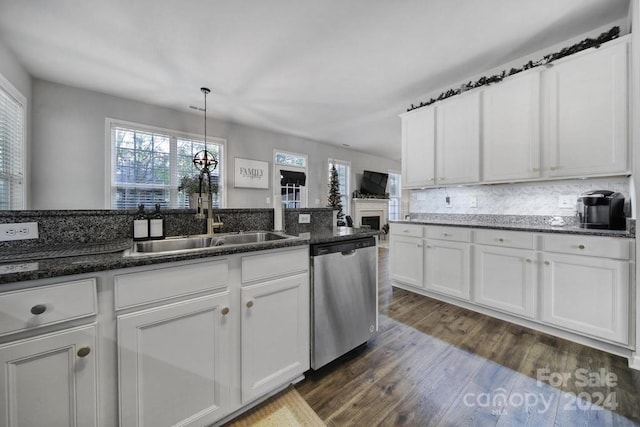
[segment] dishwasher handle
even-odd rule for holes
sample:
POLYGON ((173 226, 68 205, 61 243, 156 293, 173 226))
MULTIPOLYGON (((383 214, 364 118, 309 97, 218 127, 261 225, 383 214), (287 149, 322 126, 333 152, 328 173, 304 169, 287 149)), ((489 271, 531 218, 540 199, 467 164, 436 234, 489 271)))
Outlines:
POLYGON ((340 253, 344 256, 348 256, 352 255, 356 253, 356 249, 351 249, 353 250, 349 250, 343 251, 340 253))
POLYGON ((343 253, 376 246, 376 242, 374 237, 368 237, 366 238, 362 238, 339 241, 334 242, 311 245, 311 256, 313 257, 332 254, 333 253, 343 253))

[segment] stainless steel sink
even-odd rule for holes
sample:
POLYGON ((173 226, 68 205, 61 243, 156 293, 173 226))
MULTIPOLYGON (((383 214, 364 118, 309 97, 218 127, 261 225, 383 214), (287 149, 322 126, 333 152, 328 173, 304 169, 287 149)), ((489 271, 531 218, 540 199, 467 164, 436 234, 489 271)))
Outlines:
POLYGON ((135 257, 155 255, 167 255, 209 250, 218 247, 224 247, 267 242, 290 239, 297 239, 297 237, 275 232, 267 231, 254 231, 250 232, 221 234, 212 236, 197 236, 169 238, 162 240, 156 240, 140 242, 135 242, 132 249, 126 250, 124 256, 131 257, 135 257))

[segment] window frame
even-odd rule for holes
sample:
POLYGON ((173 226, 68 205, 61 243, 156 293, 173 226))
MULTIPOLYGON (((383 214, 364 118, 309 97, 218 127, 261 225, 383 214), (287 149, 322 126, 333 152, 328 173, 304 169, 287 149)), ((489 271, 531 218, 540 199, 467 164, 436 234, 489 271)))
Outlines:
MULTIPOLYGON (((390 178, 393 175, 397 176, 398 184, 398 191, 396 196, 389 191, 389 205, 388 212, 389 210, 388 219, 391 220, 402 220, 402 176, 401 172, 394 170, 389 169, 388 172, 390 178), (397 200, 397 218, 392 218, 392 204, 394 200, 397 200)), ((390 183, 388 183, 388 188, 390 188, 390 183)))
MULTIPOLYGON (((345 192, 340 192, 342 198, 344 198, 344 202, 342 208, 344 216, 350 215, 351 209, 351 180, 352 174, 350 161, 341 160, 333 158, 329 158, 327 164, 327 186, 330 182, 331 177, 330 175, 330 171, 333 164, 346 167, 346 171, 347 175, 345 178, 345 192)), ((338 174, 340 177, 339 167, 338 169, 338 174)), ((327 199, 328 197, 328 186, 327 188, 327 199)))
POLYGON ((306 176, 306 186, 300 186, 300 208, 308 208, 308 199, 309 177, 308 169, 309 165, 308 155, 302 153, 298 153, 287 150, 277 149, 277 148, 273 150, 273 196, 274 206, 281 196, 280 175, 280 171, 281 169, 299 172, 304 172, 306 176), (280 163, 276 160, 279 153, 298 157, 304 159, 304 166, 295 165, 286 163, 280 163))
MULTIPOLYGON (((115 173, 116 168, 112 137, 112 127, 119 127, 128 128, 136 131, 167 135, 172 140, 182 139, 197 140, 203 141, 205 135, 180 131, 134 122, 106 117, 105 120, 105 157, 106 161, 105 168, 105 197, 104 204, 107 209, 118 209, 112 206, 114 186, 113 178, 115 173)), ((226 162, 226 139, 207 135, 207 143, 216 144, 222 146, 222 156, 218 159, 219 163, 218 165, 220 180, 219 188, 221 189, 220 203, 222 208, 226 207, 227 203, 226 162)), ((177 170, 177 153, 170 153, 170 169, 172 174, 172 178, 169 185, 171 194, 169 209, 177 209, 182 208, 177 205, 178 188, 181 177, 177 170), (176 181, 175 186, 173 181, 174 177, 176 181)), ((197 170, 194 167, 193 174, 197 174, 197 170)))
POLYGON ((21 180, 21 187, 18 191, 21 199, 20 205, 13 205, 9 198, 9 210, 26 210, 30 204, 28 202, 29 174, 27 170, 27 160, 26 162, 28 148, 27 146, 29 125, 27 122, 27 107, 28 109, 27 99, 10 81, 0 74, 0 90, 2 90, 19 105, 22 124, 22 128, 20 134, 21 141, 19 142, 21 153, 18 162, 22 175, 21 180))

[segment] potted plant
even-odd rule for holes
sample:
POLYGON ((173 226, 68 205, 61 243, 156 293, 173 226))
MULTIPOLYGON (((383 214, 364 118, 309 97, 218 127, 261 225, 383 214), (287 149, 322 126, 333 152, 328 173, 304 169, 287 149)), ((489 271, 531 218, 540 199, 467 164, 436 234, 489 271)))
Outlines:
MULTIPOLYGON (((180 183, 177 190, 186 194, 189 198, 189 204, 190 208, 197 208, 197 198, 202 190, 202 194, 203 204, 207 205, 209 196, 208 191, 208 180, 206 176, 203 179, 202 184, 202 188, 200 188, 200 184, 199 173, 191 176, 186 175, 181 178, 180 183)), ((217 177, 212 175, 211 178, 212 185, 211 192, 216 194, 218 190, 217 177)))

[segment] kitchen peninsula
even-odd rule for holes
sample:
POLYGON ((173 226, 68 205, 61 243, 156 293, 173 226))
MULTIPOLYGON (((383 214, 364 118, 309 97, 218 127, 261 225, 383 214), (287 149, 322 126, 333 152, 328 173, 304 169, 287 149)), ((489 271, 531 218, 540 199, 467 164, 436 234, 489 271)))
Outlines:
MULTIPOLYGON (((306 234, 278 240, 216 247, 175 254, 129 256, 118 245, 132 246, 127 236, 132 213, 116 211, 16 212, 5 214, 41 222, 39 242, 5 255, 14 259, 0 263, 0 360, 8 369, 1 370, 0 381, 14 386, 0 391, 0 400, 5 404, 19 398, 19 404, 31 407, 29 418, 35 426, 48 410, 63 416, 76 417, 80 425, 135 425, 141 416, 150 425, 188 421, 207 426, 244 410, 301 378, 309 368, 309 244, 344 240, 378 234, 374 231, 347 229, 333 230, 331 209, 309 209, 311 224, 291 224, 289 232, 306 234), (77 224, 92 224, 87 236, 73 235, 77 224), (47 384, 31 381, 31 375, 47 375, 47 384), (28 394, 15 395, 15 389, 28 388, 28 394), (60 413, 60 407, 74 408, 68 414, 60 413), (71 245, 65 239, 83 242, 71 245)), ((265 227, 274 225, 272 209, 223 209, 218 211, 226 227, 265 227)), ((202 221, 193 221, 193 211, 167 211, 168 229, 188 234, 199 230, 202 221)), ((239 229, 226 231, 226 235, 241 236, 239 229)), ((300 214, 294 210, 286 213, 293 218, 300 214)))

